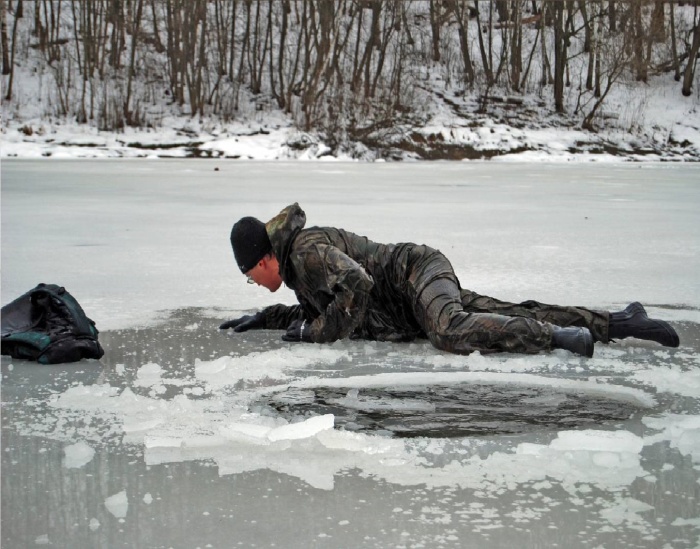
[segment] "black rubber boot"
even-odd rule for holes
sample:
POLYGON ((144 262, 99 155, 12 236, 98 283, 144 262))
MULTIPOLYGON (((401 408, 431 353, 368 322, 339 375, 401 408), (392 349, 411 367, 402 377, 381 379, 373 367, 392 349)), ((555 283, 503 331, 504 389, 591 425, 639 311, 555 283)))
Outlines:
POLYGON ((573 353, 592 358, 594 350, 594 343, 593 336, 587 328, 579 327, 569 327, 563 328, 555 326, 552 338, 552 347, 565 349, 573 353))
POLYGON ((668 347, 679 347, 679 337, 675 330, 665 321, 649 318, 643 306, 639 302, 634 302, 627 306, 623 311, 611 313, 609 321, 609 339, 623 339, 629 337, 634 337, 640 339, 654 341, 668 347))

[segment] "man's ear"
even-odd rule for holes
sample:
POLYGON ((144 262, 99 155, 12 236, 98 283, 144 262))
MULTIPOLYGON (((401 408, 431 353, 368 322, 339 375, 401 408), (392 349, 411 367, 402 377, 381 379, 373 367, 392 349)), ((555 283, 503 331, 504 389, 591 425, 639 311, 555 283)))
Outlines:
POLYGON ((274 259, 274 255, 270 253, 271 254, 266 254, 260 261, 257 265, 262 265, 263 268, 266 268, 269 263, 274 259))

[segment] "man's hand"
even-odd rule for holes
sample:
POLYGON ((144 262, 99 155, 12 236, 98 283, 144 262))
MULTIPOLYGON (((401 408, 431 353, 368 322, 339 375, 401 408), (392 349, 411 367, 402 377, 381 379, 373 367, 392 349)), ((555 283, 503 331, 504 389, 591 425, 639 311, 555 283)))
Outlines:
POLYGON ((234 328, 234 332, 244 332, 251 329, 260 329, 264 328, 264 319, 262 313, 255 313, 257 314, 243 316, 237 319, 231 320, 221 324, 219 328, 223 330, 225 329, 234 328))
POLYGON ((295 320, 287 329, 286 333, 282 337, 283 340, 289 342, 312 342, 310 335, 310 324, 305 320, 301 319, 299 320, 295 320))

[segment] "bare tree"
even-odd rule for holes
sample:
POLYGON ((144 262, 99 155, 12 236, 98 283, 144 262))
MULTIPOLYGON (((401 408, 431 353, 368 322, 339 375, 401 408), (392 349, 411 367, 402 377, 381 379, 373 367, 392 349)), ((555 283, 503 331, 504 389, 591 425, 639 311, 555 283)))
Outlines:
POLYGON ((470 52, 468 31, 469 25, 469 6, 467 1, 463 0, 448 0, 446 4, 453 14, 457 24, 461 56, 462 56, 464 80, 467 87, 471 87, 474 82, 475 74, 470 52))
POLYGON ((647 82, 648 78, 648 60, 646 57, 646 51, 644 47, 646 40, 644 27, 642 17, 642 1, 631 2, 632 18, 632 24, 633 48, 634 54, 633 63, 637 81, 647 82))
POLYGON ((491 30, 493 27, 493 6, 489 1, 488 32, 489 39, 487 48, 484 42, 482 28, 483 23, 482 22, 480 12, 479 4, 478 0, 475 5, 477 23, 479 48, 481 56, 482 66, 486 80, 486 84, 487 88, 491 87, 494 83, 494 79, 492 66, 491 49, 492 42, 491 35, 491 30))
POLYGON ((126 124, 132 126, 136 126, 140 125, 140 119, 138 115, 138 110, 132 106, 132 86, 135 73, 135 65, 137 48, 140 34, 139 32, 143 10, 144 0, 137 0, 136 15, 133 27, 131 31, 132 36, 130 58, 128 70, 128 76, 126 92, 126 96, 124 102, 123 111, 126 124))
MULTIPOLYGON (((7 89, 5 96, 5 101, 10 101, 12 98, 12 94, 14 78, 14 64, 16 48, 18 23, 23 14, 23 7, 22 0, 17 0, 16 8, 14 14, 14 18, 12 34, 12 44, 8 62, 9 62, 9 72, 5 73, 5 68, 3 68, 3 74, 9 74, 7 89)), ((7 51, 6 36, 3 39, 3 66, 4 64, 4 56, 7 51)), ((6 14, 6 10, 4 10, 3 19, 3 27, 6 32, 5 18, 6 14)), ((5 0, 3 0, 3 7, 5 7, 5 0)))
POLYGON ((440 9, 441 11, 441 2, 438 0, 429 0, 429 13, 432 41, 432 57, 433 61, 440 61, 441 57, 440 50, 441 16, 440 9))
POLYGON ((675 6, 671 4, 670 9, 670 26, 671 44, 672 62, 674 73, 674 79, 679 82, 681 78, 680 67, 680 63, 678 53, 676 35, 675 12, 675 6))
POLYGON ((11 73, 10 55, 8 49, 7 13, 7 9, 6 0, 0 0, 0 20, 1 24, 0 35, 1 35, 0 46, 2 49, 2 74, 7 75, 11 73))
MULTIPOLYGON (((110 66, 117 69, 121 67, 121 53, 125 46, 125 20, 122 0, 110 0, 107 9, 108 10, 107 19, 111 24, 112 28, 109 40, 110 51, 109 52, 108 61, 110 66)), ((138 25, 140 21, 140 11, 136 23, 138 25)))
MULTIPOLYGON (((595 62, 596 58, 595 35, 596 22, 595 19, 595 14, 590 14, 585 2, 581 2, 579 5, 583 20, 585 36, 584 45, 584 52, 588 54, 586 85, 585 86, 587 90, 592 90, 594 85, 595 62)), ((590 10, 597 10, 593 2, 590 2, 590 10)))
POLYGON ((695 3, 694 24, 692 45, 689 52, 687 64, 684 73, 682 89, 682 94, 685 96, 690 96, 694 77, 696 61, 698 57, 698 52, 700 48, 700 21, 698 18, 698 2, 695 3))
MULTIPOLYGON (((287 95, 285 92, 286 83, 285 72, 287 41, 288 22, 291 11, 289 0, 283 0, 281 8, 281 18, 279 39, 277 59, 277 74, 279 85, 279 94, 275 91, 273 82, 270 83, 273 89, 273 94, 280 109, 284 109, 288 108, 287 95)), ((272 65, 270 71, 271 75, 271 79, 274 72, 272 65)), ((272 9, 272 2, 269 8, 272 9)))
MULTIPOLYGON (((544 34, 542 31, 544 27, 542 20, 542 14, 540 13, 533 17, 533 21, 537 22, 537 28, 530 52, 528 56, 528 60, 523 73, 520 85, 520 89, 524 89, 528 78, 533 59, 538 47, 538 42, 542 42, 542 52, 545 52, 543 44, 544 44, 544 34)), ((543 75, 545 74, 543 66, 543 75)), ((537 11, 534 7, 533 11, 537 11)))
POLYGON ((522 73, 522 42, 523 38, 522 31, 522 6, 520 0, 513 1, 513 7, 511 19, 512 21, 512 33, 510 43, 510 54, 511 88, 515 91, 520 91, 520 80, 522 73))
POLYGON ((596 71, 596 79, 593 105, 584 118, 581 125, 584 130, 596 131, 593 121, 603 105, 607 96, 621 76, 629 69, 634 57, 634 48, 630 48, 630 40, 636 40, 635 35, 622 33, 616 36, 609 36, 607 40, 597 42, 596 71), (605 70, 603 74, 600 68, 603 58, 605 62, 605 70), (605 85, 601 86, 604 79, 605 85))
POLYGON ((567 41, 565 19, 566 6, 564 2, 555 1, 553 5, 554 19, 554 91, 555 109, 557 113, 561 113, 565 112, 564 97, 564 78, 567 59, 567 41))

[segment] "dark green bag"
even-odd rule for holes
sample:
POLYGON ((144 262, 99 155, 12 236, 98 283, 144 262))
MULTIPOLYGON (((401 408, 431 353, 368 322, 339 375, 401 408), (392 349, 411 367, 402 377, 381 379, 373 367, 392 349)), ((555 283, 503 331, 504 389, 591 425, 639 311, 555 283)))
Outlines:
POLYGON ((105 354, 98 341, 98 332, 93 321, 88 318, 77 301, 65 288, 52 284, 41 284, 2 308, 2 354, 16 358, 36 361, 43 364, 49 364, 79 361, 83 358, 100 358, 105 354))

